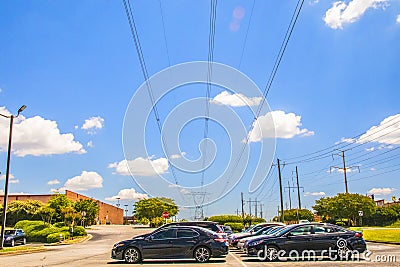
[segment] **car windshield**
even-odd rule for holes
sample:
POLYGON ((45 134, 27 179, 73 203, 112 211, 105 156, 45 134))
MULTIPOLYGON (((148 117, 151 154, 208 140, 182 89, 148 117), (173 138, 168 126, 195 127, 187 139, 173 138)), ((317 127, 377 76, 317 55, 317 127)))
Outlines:
POLYGON ((7 235, 15 235, 16 231, 17 230, 5 230, 4 234, 7 235))

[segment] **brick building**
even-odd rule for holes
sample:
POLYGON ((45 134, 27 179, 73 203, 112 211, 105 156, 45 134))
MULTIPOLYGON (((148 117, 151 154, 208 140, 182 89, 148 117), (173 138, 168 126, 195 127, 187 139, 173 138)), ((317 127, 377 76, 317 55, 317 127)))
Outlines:
MULTIPOLYGON (((65 194, 67 198, 74 202, 83 199, 91 199, 97 202, 99 206, 99 210, 98 223, 101 224, 123 224, 124 218, 123 209, 117 207, 89 197, 80 194, 72 191, 66 190, 65 194)), ((18 200, 22 201, 31 200, 38 200, 46 204, 50 199, 54 195, 50 194, 20 194, 16 195, 10 194, 8 197, 8 203, 18 200)), ((0 196, 0 203, 3 204, 4 196, 0 196)))

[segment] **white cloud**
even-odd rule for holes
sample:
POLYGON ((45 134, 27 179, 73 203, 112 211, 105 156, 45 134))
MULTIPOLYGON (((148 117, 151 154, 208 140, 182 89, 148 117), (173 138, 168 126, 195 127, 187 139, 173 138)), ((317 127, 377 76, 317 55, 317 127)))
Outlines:
POLYGON ((398 15, 396 20, 397 24, 400 24, 400 14, 398 15))
POLYGON ((390 195, 397 189, 393 188, 373 188, 367 192, 369 193, 367 194, 382 195, 390 195))
POLYGON ((370 171, 375 171, 377 169, 375 168, 370 168, 370 171))
POLYGON ((258 117, 256 121, 253 123, 253 127, 249 134, 249 142, 258 142, 265 138, 280 138, 287 139, 292 138, 295 136, 311 136, 315 133, 305 128, 301 129, 300 126, 302 126, 301 117, 293 113, 287 113, 279 110, 270 112, 263 116, 258 117), (273 119, 273 124, 271 119, 271 118, 273 119))
POLYGON ((379 146, 378 149, 387 148, 391 149, 392 145, 400 145, 400 114, 395 114, 397 115, 390 116, 384 119, 378 126, 374 126, 369 129, 365 134, 361 135, 357 141, 357 143, 376 142, 384 145, 379 146))
MULTIPOLYGON (((15 179, 14 175, 13 174, 9 174, 9 183, 14 184, 21 182, 18 180, 20 179, 15 179)), ((6 178, 5 174, 4 174, 0 176, 0 180, 5 180, 6 178)))
POLYGON ((128 176, 132 174, 132 175, 143 176, 156 176, 159 174, 163 174, 167 172, 169 167, 168 162, 169 161, 165 158, 152 159, 155 157, 147 158, 138 157, 138 158, 129 161, 125 160, 118 162, 112 163, 108 165, 108 168, 114 168, 116 174, 128 176), (127 168, 129 164, 129 169, 127 168), (131 174, 129 171, 130 168, 131 174))
POLYGON ((180 191, 180 193, 184 194, 188 194, 191 192, 189 190, 182 188, 180 191))
POLYGON ((376 150, 375 149, 375 147, 370 147, 372 148, 366 148, 365 150, 369 152, 376 150))
POLYGON ((93 142, 91 140, 87 143, 87 147, 92 147, 90 148, 94 147, 93 142))
POLYGON ((311 0, 313 1, 309 1, 310 6, 311 5, 315 5, 319 3, 321 1, 319 0, 311 0))
POLYGON ((326 194, 327 193, 320 191, 322 192, 307 192, 303 195, 306 196, 325 196, 326 194))
MULTIPOLYGON (((18 156, 23 157, 27 155, 40 156, 44 155, 61 154, 69 153, 73 152, 78 153, 86 153, 81 144, 74 140, 74 135, 70 133, 66 134, 61 134, 55 121, 47 120, 39 116, 27 118, 21 115, 14 120, 12 146, 14 154, 18 156)), ((0 151, 6 151, 8 147, 9 121, 5 119, 0 119, 0 151)), ((0 113, 6 115, 10 114, 8 110, 4 107, 0 107, 0 113)))
POLYGON ((92 117, 88 119, 86 119, 84 123, 80 129, 87 130, 90 132, 89 133, 96 133, 92 130, 100 129, 102 129, 104 125, 104 120, 102 117, 98 116, 96 117, 92 117))
POLYGON ((129 188, 131 189, 124 189, 120 190, 118 194, 114 196, 106 198, 105 199, 105 200, 110 201, 117 201, 118 199, 123 200, 134 200, 147 199, 148 197, 148 195, 143 193, 140 193, 136 192, 134 188, 129 188))
POLYGON ((258 106, 260 103, 262 99, 262 97, 248 97, 242 94, 231 94, 227 91, 223 91, 212 99, 210 102, 215 104, 222 105, 226 105, 234 107, 254 106, 258 106))
POLYGON ((342 137, 340 141, 336 142, 335 145, 337 145, 343 143, 353 143, 357 140, 350 138, 346 138, 342 137))
POLYGON ((379 8, 384 8, 388 5, 389 1, 387 0, 351 0, 348 4, 344 1, 338 1, 333 3, 331 9, 327 10, 325 15, 323 19, 325 21, 326 25, 334 29, 342 29, 345 24, 352 23, 360 19, 362 15, 366 12, 367 9, 372 8, 376 9, 379 8))
POLYGON ((172 159, 177 159, 181 158, 186 155, 186 152, 182 152, 181 154, 174 154, 169 157, 172 159))
POLYGON ((55 180, 51 180, 46 183, 49 185, 55 185, 60 184, 60 181, 57 179, 53 179, 55 180))
POLYGON ((63 188, 60 188, 60 190, 64 190, 67 189, 73 191, 84 191, 95 188, 102 188, 102 185, 103 179, 97 172, 93 172, 83 171, 81 175, 68 179, 65 183, 63 188))
POLYGON ((4 195, 4 192, 1 188, 0 191, 0 195, 4 195))

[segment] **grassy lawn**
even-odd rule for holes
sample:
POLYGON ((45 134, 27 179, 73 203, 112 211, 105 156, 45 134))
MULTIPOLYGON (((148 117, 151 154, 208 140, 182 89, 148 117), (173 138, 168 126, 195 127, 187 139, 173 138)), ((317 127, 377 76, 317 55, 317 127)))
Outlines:
POLYGON ((15 247, 4 247, 3 250, 0 250, 0 255, 3 254, 8 254, 14 252, 25 251, 29 251, 42 250, 45 248, 42 246, 33 247, 23 246, 15 247))
POLYGON ((396 243, 400 243, 400 229, 393 229, 381 227, 382 228, 373 228, 375 227, 367 228, 353 227, 352 230, 358 231, 362 231, 363 235, 363 238, 367 241, 388 242, 396 243))

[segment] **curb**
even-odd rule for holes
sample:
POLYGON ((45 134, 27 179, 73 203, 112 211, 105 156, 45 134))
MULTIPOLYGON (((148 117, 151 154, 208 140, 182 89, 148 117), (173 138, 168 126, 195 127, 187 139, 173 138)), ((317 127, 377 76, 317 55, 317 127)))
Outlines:
POLYGON ((11 251, 4 253, 0 253, 0 257, 5 256, 13 255, 28 254, 39 252, 42 252, 48 250, 45 248, 40 248, 36 249, 28 250, 23 250, 11 251))
POLYGON ((400 242, 392 242, 378 241, 368 240, 364 240, 367 242, 374 243, 385 244, 396 245, 400 245, 400 242))
POLYGON ((69 240, 61 242, 47 244, 43 245, 47 247, 50 246, 54 246, 71 245, 76 244, 88 241, 89 240, 93 237, 91 234, 87 234, 85 237, 80 239, 75 242, 69 240))

